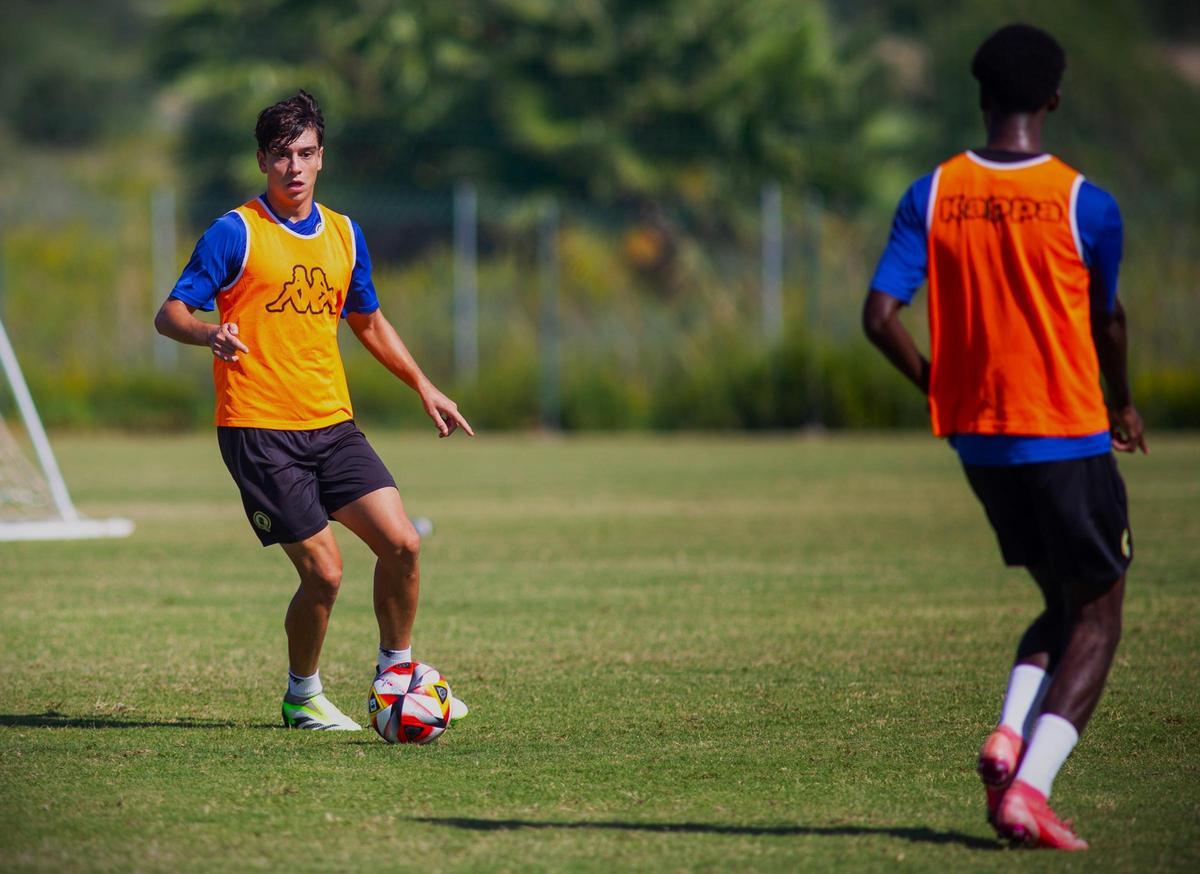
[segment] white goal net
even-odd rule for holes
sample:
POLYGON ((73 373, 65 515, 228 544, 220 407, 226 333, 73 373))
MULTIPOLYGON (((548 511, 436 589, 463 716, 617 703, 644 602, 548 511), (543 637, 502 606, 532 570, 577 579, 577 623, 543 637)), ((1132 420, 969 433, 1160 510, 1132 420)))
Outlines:
POLYGON ((19 417, 37 463, 32 461, 4 417, 4 410, 0 407, 0 541, 25 540, 53 540, 126 536, 133 531, 133 523, 126 519, 88 519, 81 516, 74 507, 20 369, 2 322, 0 322, 0 399, 11 398, 14 411, 19 417))

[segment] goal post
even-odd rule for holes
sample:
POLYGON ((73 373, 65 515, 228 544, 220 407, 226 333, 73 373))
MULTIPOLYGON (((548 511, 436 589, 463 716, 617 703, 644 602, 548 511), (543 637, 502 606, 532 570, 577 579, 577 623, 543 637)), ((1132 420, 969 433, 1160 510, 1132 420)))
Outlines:
POLYGON ((128 536, 133 530, 133 523, 126 518, 89 519, 80 515, 73 504, 5 329, 0 320, 0 366, 37 459, 40 474, 27 460, 0 417, 0 541, 29 540, 57 540, 128 536))

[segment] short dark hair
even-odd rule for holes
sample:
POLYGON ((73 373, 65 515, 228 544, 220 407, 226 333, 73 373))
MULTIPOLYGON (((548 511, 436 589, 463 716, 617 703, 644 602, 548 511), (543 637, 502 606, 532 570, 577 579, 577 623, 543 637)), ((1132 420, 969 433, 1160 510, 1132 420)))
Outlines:
POLYGON ((287 147, 297 140, 309 127, 315 130, 319 145, 323 145, 324 123, 322 114, 315 98, 302 89, 294 96, 278 102, 261 111, 257 120, 255 131, 258 148, 264 152, 287 147))
POLYGON ((1044 107, 1058 90, 1066 65, 1065 51, 1055 38, 1045 31, 1027 24, 1016 23, 1000 28, 979 45, 972 62, 971 71, 980 84, 981 96, 989 100, 999 112, 1034 112, 1044 107))

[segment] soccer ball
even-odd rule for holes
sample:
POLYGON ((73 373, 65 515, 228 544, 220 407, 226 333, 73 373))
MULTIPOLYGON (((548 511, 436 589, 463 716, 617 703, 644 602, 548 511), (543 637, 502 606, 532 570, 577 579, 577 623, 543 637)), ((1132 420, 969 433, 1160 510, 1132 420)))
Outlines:
POLYGON ((388 743, 410 744, 424 744, 440 736, 450 725, 451 690, 447 682, 434 667, 418 662, 406 662, 393 665, 378 674, 373 682, 367 703, 369 718, 377 733, 388 743))

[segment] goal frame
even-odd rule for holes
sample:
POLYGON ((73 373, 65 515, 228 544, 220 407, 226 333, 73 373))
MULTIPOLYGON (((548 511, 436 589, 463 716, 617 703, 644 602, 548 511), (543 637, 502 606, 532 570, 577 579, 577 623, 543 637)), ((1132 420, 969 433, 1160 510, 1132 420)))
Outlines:
POLYGON ((0 520, 0 541, 85 539, 128 536, 135 529, 132 521, 123 518, 91 519, 82 516, 74 506, 35 406, 2 320, 0 320, 0 368, 12 391, 22 423, 35 451, 36 457, 49 490, 56 517, 9 521, 0 520))

